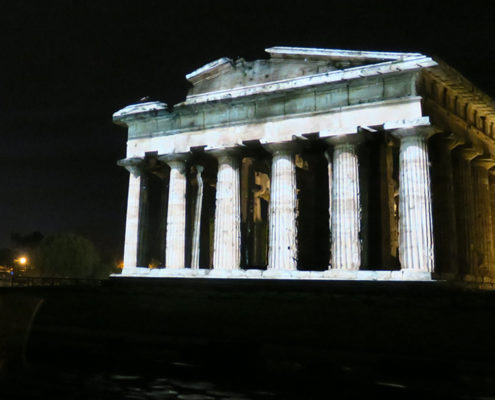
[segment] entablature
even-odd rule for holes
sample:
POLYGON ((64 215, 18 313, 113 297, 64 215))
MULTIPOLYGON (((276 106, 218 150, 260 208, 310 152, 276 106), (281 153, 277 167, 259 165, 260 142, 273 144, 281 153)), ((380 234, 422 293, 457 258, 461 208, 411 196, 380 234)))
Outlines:
POLYGON ((237 98, 259 94, 267 94, 311 86, 346 81, 367 77, 388 74, 403 71, 412 71, 437 64, 430 58, 418 53, 406 53, 307 48, 278 46, 266 49, 271 58, 249 61, 240 58, 235 61, 227 58, 222 58, 206 65, 187 75, 186 78, 193 84, 184 103, 189 105, 217 100, 237 98))
POLYGON ((153 107, 153 103, 146 103, 141 105, 129 106, 114 114, 114 122, 129 126, 128 139, 132 139, 156 136, 167 136, 184 132, 195 131, 249 123, 259 123, 282 118, 295 118, 310 115, 317 115, 356 106, 376 103, 390 100, 407 101, 416 98, 416 72, 402 72, 381 76, 363 77, 354 80, 313 86, 282 92, 252 95, 241 98, 226 99, 195 104, 177 104, 172 111, 168 111, 164 103, 158 103, 158 107, 153 107), (125 114, 128 108, 133 114, 125 114), (135 110, 146 110, 141 112, 135 110))

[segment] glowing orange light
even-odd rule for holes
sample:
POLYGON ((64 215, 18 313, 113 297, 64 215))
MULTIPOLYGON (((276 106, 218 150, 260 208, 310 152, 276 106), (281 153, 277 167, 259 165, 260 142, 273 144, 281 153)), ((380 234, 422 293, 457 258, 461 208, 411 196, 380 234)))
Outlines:
POLYGON ((27 263, 27 258, 23 256, 24 257, 20 257, 19 259, 19 263, 23 265, 27 263))

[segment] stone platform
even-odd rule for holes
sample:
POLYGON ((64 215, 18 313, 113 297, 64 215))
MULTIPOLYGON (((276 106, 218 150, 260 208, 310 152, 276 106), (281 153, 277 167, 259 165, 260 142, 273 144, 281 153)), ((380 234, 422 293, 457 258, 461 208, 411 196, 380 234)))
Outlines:
POLYGON ((333 269, 322 271, 311 271, 297 270, 293 271, 281 270, 242 269, 232 270, 198 269, 185 268, 179 269, 158 268, 154 269, 135 267, 124 275, 114 273, 112 277, 120 279, 127 278, 171 278, 245 280, 260 280, 319 281, 386 282, 446 282, 467 288, 474 289, 495 290, 495 278, 488 276, 460 275, 411 270, 355 270, 333 269))
POLYGON ((136 267, 130 271, 128 269, 125 276, 116 274, 111 276, 123 278, 130 277, 141 277, 158 278, 162 277, 179 278, 211 278, 215 279, 219 278, 232 279, 277 279, 300 280, 330 280, 371 281, 433 281, 444 280, 446 277, 437 276, 429 272, 412 270, 355 270, 331 269, 324 271, 310 271, 296 270, 292 271, 271 269, 271 270, 252 269, 242 270, 190 269, 191 268, 178 269, 158 268, 152 269, 136 267))

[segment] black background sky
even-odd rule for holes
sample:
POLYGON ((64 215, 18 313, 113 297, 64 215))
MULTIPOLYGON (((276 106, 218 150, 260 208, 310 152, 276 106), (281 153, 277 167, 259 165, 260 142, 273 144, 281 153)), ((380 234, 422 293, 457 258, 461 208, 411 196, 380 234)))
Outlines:
POLYGON ((323 6, 310 2, 229 2, 103 1, 18 1, 0 2, 0 248, 10 246, 10 232, 29 233, 37 229, 44 234, 72 232, 82 234, 93 240, 104 253, 119 257, 123 246, 128 173, 114 163, 125 156, 126 131, 110 122, 113 112, 146 96, 172 104, 182 101, 189 86, 184 75, 207 63, 224 56, 233 58, 241 56, 249 60, 266 57, 264 48, 277 45, 389 51, 415 51, 442 58, 491 96, 495 98, 495 81, 492 74, 495 68, 495 2, 436 2, 325 1, 323 6))

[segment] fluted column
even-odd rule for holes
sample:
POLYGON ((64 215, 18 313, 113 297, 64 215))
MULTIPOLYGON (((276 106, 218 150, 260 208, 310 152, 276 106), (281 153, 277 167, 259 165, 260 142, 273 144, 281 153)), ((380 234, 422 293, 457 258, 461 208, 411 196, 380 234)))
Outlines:
POLYGON ((132 270, 138 266, 138 261, 140 242, 140 218, 142 202, 141 199, 142 186, 143 160, 138 158, 132 159, 126 159, 119 161, 119 165, 124 167, 130 172, 129 181, 127 209, 125 234, 124 255, 124 267, 122 273, 124 275, 132 274, 132 270))
POLYGON ((170 168, 169 194, 168 201, 166 240, 165 263, 165 267, 169 269, 185 268, 185 249, 186 215, 186 190, 187 186, 186 171, 186 155, 165 155, 158 158, 166 162, 170 168))
MULTIPOLYGON (((494 252, 495 250, 495 169, 491 169, 489 172, 490 197, 491 209, 491 215, 492 235, 492 241, 494 244, 494 252)), ((494 262, 495 260, 495 254, 494 256, 494 262)))
POLYGON ((329 197, 328 195, 329 203, 328 207, 329 213, 329 241, 330 253, 329 266, 331 269, 332 263, 332 253, 333 255, 332 248, 332 204, 333 170, 333 153, 330 149, 324 152, 327 163, 328 175, 328 179, 329 197))
POLYGON ((492 234, 492 220, 491 211, 490 190, 489 175, 488 170, 495 165, 494 160, 483 158, 475 158, 472 163, 473 182, 474 196, 475 224, 477 228, 476 233, 476 241, 475 246, 477 257, 477 271, 473 271, 474 275, 478 275, 482 276, 491 275, 495 272, 494 265, 494 246, 492 234))
POLYGON ((459 262, 459 271, 464 274, 471 274, 476 270, 477 260, 476 261, 475 245, 476 237, 474 201, 472 176, 471 165, 471 160, 480 154, 476 149, 460 147, 453 150, 453 171, 456 207, 456 220, 458 236, 459 262))
POLYGON ((200 165, 197 165, 196 168, 197 192, 195 205, 194 218, 192 240, 192 246, 191 269, 197 269, 201 266, 199 265, 200 259, 200 236, 201 220, 201 216, 203 197, 203 184, 202 173, 204 168, 200 165))
POLYGON ((453 172, 453 166, 452 151, 464 143, 451 134, 449 135, 438 135, 432 138, 429 143, 431 150, 431 157, 432 167, 431 171, 433 198, 433 213, 436 257, 435 259, 437 272, 444 272, 456 275, 459 271, 459 256, 456 217, 456 209, 453 172))
POLYGON ((218 170, 216 190, 216 201, 214 229, 213 270, 235 270, 240 268, 241 243, 240 198, 240 156, 237 150, 229 149, 220 149, 211 151, 218 161, 218 170))
POLYGON ((270 190, 269 217, 268 269, 272 273, 278 271, 288 271, 297 270, 297 228, 296 224, 297 212, 297 200, 296 171, 294 153, 296 144, 293 142, 286 142, 282 143, 275 143, 265 144, 265 146, 272 154, 270 190))
POLYGON ((431 195, 428 154, 426 141, 429 131, 418 128, 412 128, 391 132, 400 138, 399 175, 399 256, 402 269, 429 272, 434 272, 434 254, 431 195))
POLYGON ((334 144, 332 166, 333 171, 331 191, 331 230, 331 268, 338 269, 359 270, 361 263, 360 222, 360 205, 358 159, 356 151, 357 144, 361 137, 356 134, 326 140, 334 144))

